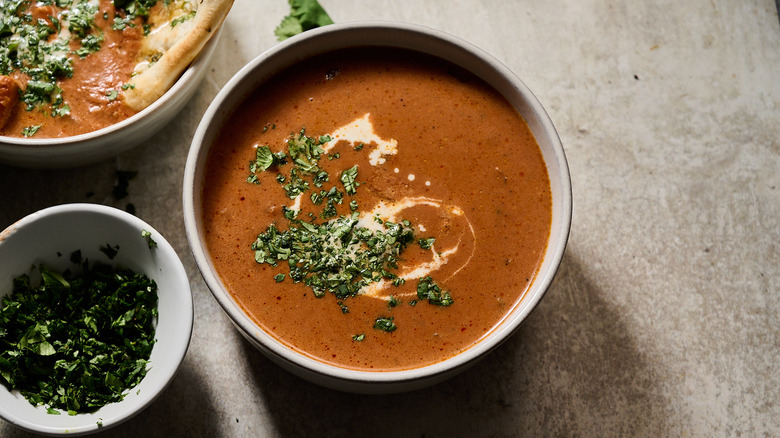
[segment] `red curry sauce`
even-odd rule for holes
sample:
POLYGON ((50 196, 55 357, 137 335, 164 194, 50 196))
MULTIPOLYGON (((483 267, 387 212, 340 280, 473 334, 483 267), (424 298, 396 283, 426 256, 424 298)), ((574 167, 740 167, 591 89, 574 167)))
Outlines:
MULTIPOLYGON (((122 85, 128 82, 135 67, 143 35, 143 21, 139 17, 121 29, 111 29, 113 20, 117 13, 112 0, 100 0, 94 23, 96 28, 91 31, 104 37, 100 49, 82 58, 74 54, 69 55, 73 62, 73 77, 60 79, 57 84, 62 90, 62 95, 70 110, 66 116, 52 116, 50 107, 46 105, 27 110, 24 103, 16 100, 5 124, 0 130, 0 136, 22 137, 23 129, 33 126, 40 126, 34 134, 34 138, 50 138, 71 136, 94 131, 117 123, 133 115, 135 111, 111 94, 112 90, 119 92, 122 85)), ((52 25, 52 17, 62 17, 60 9, 54 6, 43 6, 35 2, 27 4, 28 11, 36 20, 41 19, 52 25)), ((18 86, 24 89, 29 77, 17 70, 12 75, 18 86)), ((0 108, 10 92, 17 93, 16 89, 9 91, 4 87, 0 87, 0 108)), ((76 51, 81 45, 75 39, 70 42, 70 49, 76 51)), ((49 38, 56 39, 57 35, 53 34, 49 38)))
MULTIPOLYGON (((539 147, 524 120, 504 98, 477 78, 441 60, 404 51, 373 49, 339 51, 310 59, 280 73, 247 98, 226 123, 208 157, 203 194, 203 216, 207 247, 217 270, 235 300, 267 332, 289 346, 317 360, 347 368, 371 370, 403 370, 437 363, 469 348, 490 332, 523 296, 540 266, 551 229, 551 196, 549 179, 539 147), (276 171, 262 172, 259 185, 247 183, 248 165, 258 145, 269 145, 272 151, 282 151, 286 138, 303 127, 310 136, 329 134, 368 113, 375 132, 382 139, 397 139, 397 153, 378 166, 370 164, 369 155, 375 143, 357 151, 355 145, 341 140, 328 153, 340 158, 319 162, 332 175, 357 163, 359 187, 354 197, 346 197, 338 211, 348 215, 350 199, 356 199, 362 212, 379 203, 413 197, 437 200, 440 206, 420 205, 402 211, 400 216, 411 221, 419 237, 436 237, 437 252, 458 246, 454 255, 430 274, 454 298, 454 304, 444 307, 421 301, 412 306, 417 281, 410 280, 400 287, 387 286, 376 297, 358 296, 343 300, 349 311, 344 313, 332 293, 316 299, 309 287, 288 278, 278 284, 273 276, 289 272, 286 262, 275 267, 256 263, 249 245, 273 222, 282 230, 287 226, 280 207, 293 205, 276 180, 276 171), (377 316, 392 316, 398 328, 389 334, 371 327, 377 316), (401 296, 401 304, 391 309, 386 299, 388 295, 401 296), (358 334, 366 335, 362 341, 352 340, 358 334)), ((399 263, 401 270, 431 261, 431 252, 411 244, 399 263)), ((307 193, 301 211, 306 213, 307 193)))

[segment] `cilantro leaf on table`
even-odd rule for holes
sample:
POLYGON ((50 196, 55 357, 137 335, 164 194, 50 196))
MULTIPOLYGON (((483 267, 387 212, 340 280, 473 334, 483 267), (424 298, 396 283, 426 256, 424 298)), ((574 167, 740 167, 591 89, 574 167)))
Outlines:
POLYGON ((308 30, 333 23, 331 18, 317 0, 289 0, 290 8, 290 14, 283 18, 283 19, 274 31, 274 32, 280 42, 288 38, 308 30))

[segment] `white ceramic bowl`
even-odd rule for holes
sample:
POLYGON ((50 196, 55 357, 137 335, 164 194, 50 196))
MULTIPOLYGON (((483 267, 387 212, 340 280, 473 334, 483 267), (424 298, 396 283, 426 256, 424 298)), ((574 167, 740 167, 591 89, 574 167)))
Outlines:
POLYGON ((195 134, 185 170, 183 196, 185 226, 189 242, 198 266, 211 292, 242 334, 271 359, 288 370, 315 383, 345 391, 369 393, 385 393, 412 390, 441 381, 458 373, 495 348, 516 330, 541 299, 551 282, 562 258, 568 237, 571 218, 571 187, 565 155, 554 126, 540 103, 527 87, 506 67, 486 53, 463 41, 445 33, 416 25, 382 22, 356 22, 328 26, 303 33, 275 46, 252 61, 230 80, 208 108, 195 134), (527 121, 539 144, 549 172, 552 194, 553 221, 549 244, 537 277, 525 296, 485 339, 474 346, 454 357, 432 365, 410 370, 387 372, 354 371, 326 364, 304 356, 287 347, 260 328, 244 313, 230 295, 215 269, 204 243, 201 200, 206 159, 213 141, 224 121, 245 97, 260 84, 281 70, 303 59, 332 50, 366 45, 395 47, 414 50, 444 58, 476 74, 504 95, 527 121))
POLYGON ((221 29, 204 47, 201 53, 167 92, 152 104, 131 117, 113 125, 92 132, 64 138, 21 138, 0 136, 0 163, 29 168, 61 168, 72 167, 94 163, 115 156, 140 144, 172 121, 197 90, 202 79, 207 71, 218 44, 221 29))
POLYGON ((174 249, 157 231, 140 219, 126 212, 110 207, 92 204, 66 204, 45 209, 32 214, 13 224, 0 234, 0 296, 8 295, 12 290, 12 279, 22 274, 29 274, 31 267, 42 263, 50 269, 62 270, 73 267, 69 255, 76 250, 81 250, 83 256, 93 262, 98 261, 127 268, 146 275, 157 283, 159 313, 155 337, 156 341, 151 354, 149 372, 138 385, 129 391, 123 401, 106 405, 93 413, 50 415, 44 407, 35 407, 16 391, 12 392, 0 384, 0 416, 14 425, 33 432, 51 435, 79 435, 105 430, 130 418, 145 408, 155 399, 174 377, 188 349, 193 325, 193 312, 191 292, 188 279, 182 264, 174 249), (107 244, 120 246, 114 260, 110 260, 98 249, 107 244), (158 247, 150 249, 146 240, 141 234, 142 230, 148 230, 158 247))

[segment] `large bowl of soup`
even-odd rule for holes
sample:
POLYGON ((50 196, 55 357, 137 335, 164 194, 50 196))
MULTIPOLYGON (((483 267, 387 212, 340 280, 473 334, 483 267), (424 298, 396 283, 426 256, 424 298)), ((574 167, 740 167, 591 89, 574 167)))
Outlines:
POLYGON ((240 332, 268 358, 295 374, 323 386, 351 392, 386 393, 412 390, 443 381, 477 362, 516 331, 548 290, 564 252, 571 222, 571 186, 564 151, 551 120, 535 96, 507 67, 473 45, 440 31, 415 25, 384 22, 358 22, 328 26, 291 38, 260 55, 235 75, 212 102, 195 133, 185 170, 183 197, 185 228, 195 260, 209 289, 240 332))
POLYGON ((173 120, 198 89, 217 47, 220 26, 231 6, 233 0, 207 0, 196 3, 180 0, 145 2, 143 7, 134 4, 120 6, 108 1, 103 2, 50 4, 41 2, 8 3, 0 6, 0 15, 7 16, 7 31, 0 38, 0 163, 33 168, 62 168, 89 164, 112 157, 146 141, 173 120))

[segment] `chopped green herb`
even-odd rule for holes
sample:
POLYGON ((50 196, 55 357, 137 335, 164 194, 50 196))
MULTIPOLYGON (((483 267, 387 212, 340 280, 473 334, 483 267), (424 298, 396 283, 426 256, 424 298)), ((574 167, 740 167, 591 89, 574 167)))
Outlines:
POLYGON ((127 27, 135 27, 135 25, 132 21, 132 18, 126 17, 124 18, 119 16, 115 16, 112 24, 110 29, 117 30, 123 30, 127 27))
POLYGON ((388 306, 391 308, 397 307, 401 302, 395 296, 391 296, 388 303, 388 306))
POLYGON ((252 162, 250 162, 250 172, 255 173, 266 170, 272 166, 281 164, 285 162, 286 156, 283 152, 276 153, 272 153, 268 145, 257 147, 256 154, 256 159, 252 162))
POLYGON ((286 274, 280 273, 273 277, 276 281, 277 282, 281 282, 285 279, 285 275, 286 274))
POLYGON ((30 137, 32 136, 40 129, 42 125, 32 125, 34 126, 29 126, 22 129, 22 135, 26 137, 30 137))
POLYGON ((108 90, 106 93, 106 95, 109 101, 113 101, 113 100, 117 99, 118 95, 118 91, 116 90, 108 90))
POLYGON ((175 27, 178 25, 195 17, 196 13, 195 9, 186 14, 180 16, 171 21, 171 27, 175 27))
POLYGON ((90 54, 97 52, 100 48, 104 38, 103 35, 89 34, 81 40, 81 48, 75 50, 75 54, 79 56, 80 58, 84 58, 90 54))
POLYGON ((448 306, 454 303, 448 291, 442 291, 440 287, 436 284, 430 276, 422 278, 418 283, 417 290, 417 295, 420 300, 424 300, 426 299, 432 304, 443 306, 448 306))
POLYGON ((352 336, 352 340, 358 342, 360 342, 364 340, 365 338, 365 334, 361 333, 362 334, 357 334, 352 336))
MULTIPOLYGON (((303 128, 299 133, 290 135, 287 141, 287 151, 272 153, 270 146, 259 146, 249 168, 251 174, 247 181, 259 184, 259 173, 271 169, 278 169, 276 180, 292 200, 308 191, 312 206, 322 209, 319 215, 307 211, 308 222, 298 217, 299 210, 282 205, 281 210, 288 223, 287 229, 279 229, 275 223, 268 225, 265 231, 259 234, 251 246, 257 263, 276 266, 285 261, 293 283, 303 283, 311 289, 315 297, 320 298, 331 292, 344 313, 349 312, 344 300, 358 295, 371 284, 388 281, 398 288, 407 281, 395 274, 403 250, 415 240, 414 229, 409 220, 397 222, 382 219, 378 213, 371 219, 380 226, 365 227, 360 225, 357 199, 349 202, 350 214, 339 216, 338 206, 342 204, 345 194, 355 195, 359 186, 357 182, 358 169, 356 165, 341 171, 339 179, 345 191, 334 185, 325 188, 330 176, 319 165, 324 143, 331 141, 329 136, 307 137, 303 128)), ((453 303, 449 292, 444 292, 427 276, 418 287, 418 297, 445 307, 453 303)), ((431 237, 416 239, 422 248, 430 249, 436 238, 431 237)), ((392 319, 384 320, 377 325, 391 331, 395 329, 392 319)), ((401 301, 391 296, 389 303, 390 308, 400 305, 401 301)), ((273 277, 278 280, 285 278, 283 273, 273 277)))
POLYGON ((94 20, 98 9, 96 5, 88 1, 74 1, 67 16, 69 25, 68 30, 80 38, 85 38, 95 25, 94 20))
POLYGON ((396 263, 403 248, 413 240, 413 229, 387 221, 383 231, 369 229, 357 226, 358 214, 354 213, 350 216, 338 218, 322 224, 311 223, 295 220, 287 231, 281 232, 272 223, 264 233, 260 234, 252 245, 257 263, 266 263, 275 266, 281 261, 287 261, 290 269, 290 276, 294 282, 303 282, 321 296, 330 291, 340 299, 357 295, 363 288, 372 283, 396 277, 389 270, 398 268, 396 263))
POLYGON ((427 250, 431 248, 436 239, 433 237, 429 237, 431 238, 423 239, 419 239, 418 242, 421 248, 425 250, 427 250))
POLYGON ((315 0, 289 0, 290 12, 281 22, 274 31, 279 41, 281 41, 308 30, 334 23, 319 3, 315 0))
POLYGON ((391 332, 396 331, 397 327, 393 320, 393 317, 380 317, 376 319, 373 327, 376 329, 387 332, 391 332))
POLYGON ((353 167, 342 172, 340 179, 345 189, 346 194, 350 195, 354 195, 356 192, 356 187, 359 183, 356 183, 357 174, 358 172, 357 165, 353 166, 353 167))
POLYGON ((141 232, 141 236, 146 239, 149 248, 153 248, 157 247, 157 243, 155 242, 151 236, 151 232, 150 232, 146 230, 142 230, 141 232))
POLYGON ((3 298, 0 313, 0 331, 4 335, 0 347, 0 382, 10 389, 17 389, 33 405, 46 407, 48 413, 59 416, 62 409, 72 415, 81 412, 92 412, 106 404, 122 400, 126 390, 138 384, 146 373, 154 340, 154 322, 157 317, 157 287, 154 281, 141 274, 101 264, 89 266, 84 262, 82 274, 68 277, 40 266, 42 280, 40 286, 33 286, 28 275, 17 276, 13 281, 13 292, 3 298))
POLYGON ((51 115, 55 117, 59 116, 60 117, 67 115, 70 113, 70 107, 67 105, 63 104, 63 105, 57 107, 53 107, 51 115))

